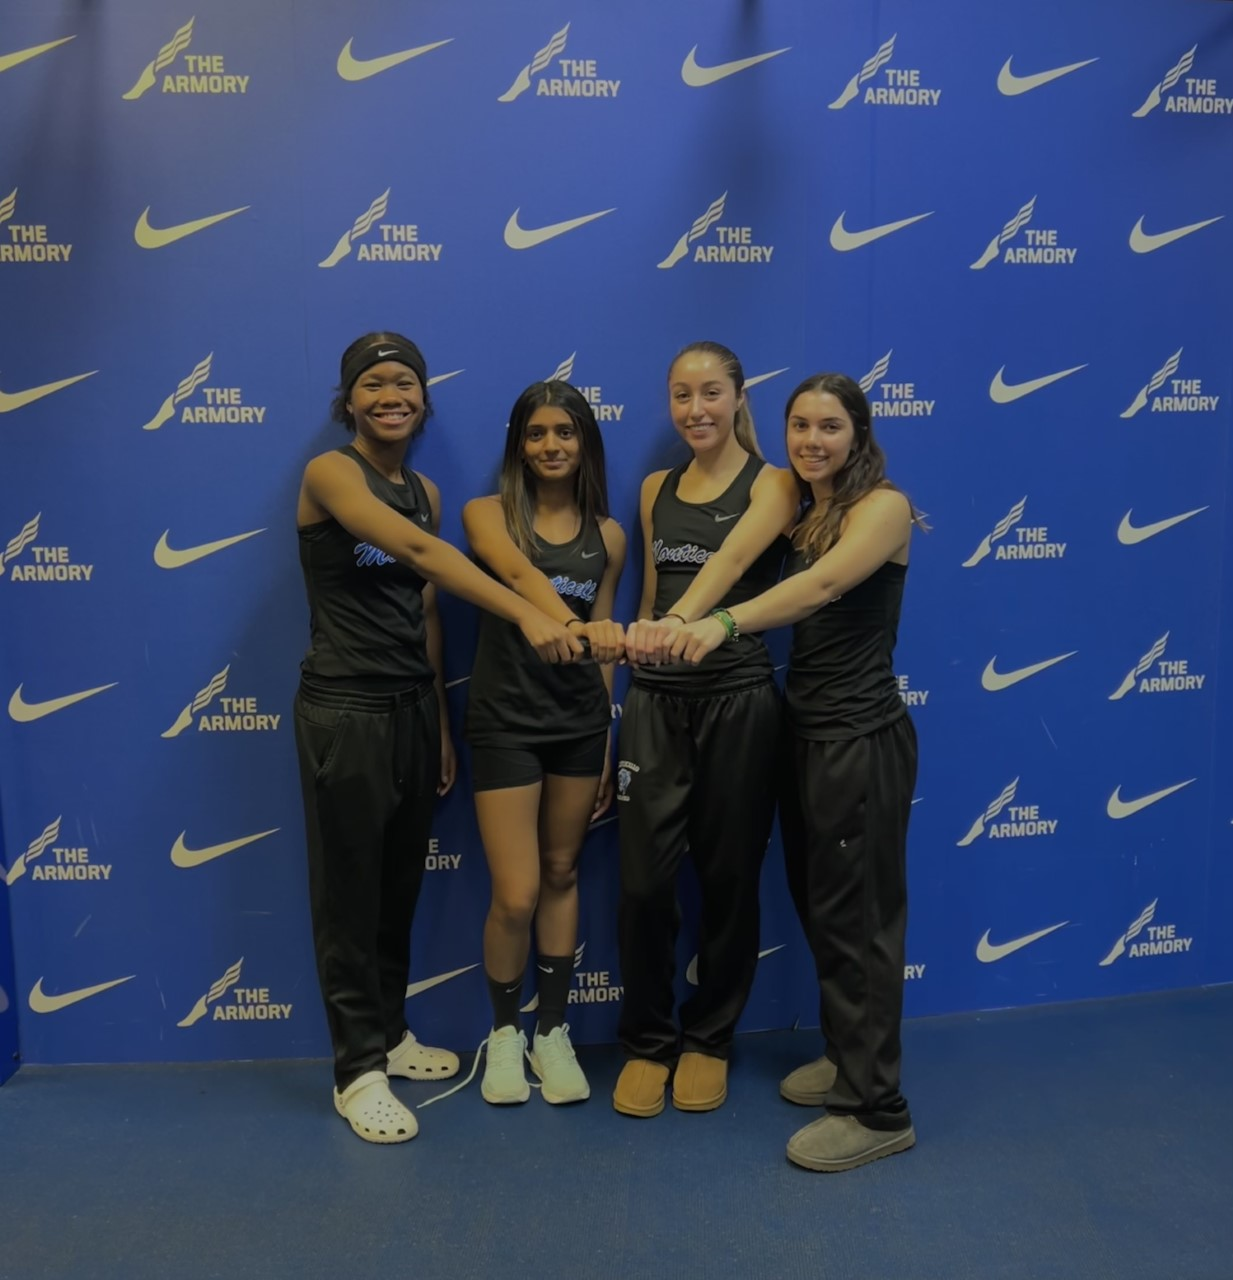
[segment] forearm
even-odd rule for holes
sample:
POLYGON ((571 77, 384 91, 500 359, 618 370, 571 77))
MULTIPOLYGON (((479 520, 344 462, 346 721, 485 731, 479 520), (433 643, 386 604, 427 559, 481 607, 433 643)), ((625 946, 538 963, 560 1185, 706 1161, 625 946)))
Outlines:
POLYGON ((723 597, 740 578, 746 567, 737 562, 724 559, 721 552, 713 556, 699 571, 686 590, 666 612, 677 615, 687 623, 703 617, 720 602, 723 597))
POLYGON ((793 623, 807 616, 837 597, 839 593, 824 576, 816 572, 805 572, 788 577, 753 599, 733 607, 728 611, 742 632, 760 632, 793 623))
POLYGON ((433 537, 427 545, 405 550, 398 558, 409 564, 432 583, 469 602, 511 622, 517 622, 527 614, 529 603, 481 570, 467 557, 447 542, 433 537))
POLYGON ((533 567, 522 572, 505 578, 508 587, 553 620, 565 624, 577 619, 577 615, 561 597, 545 574, 533 567))

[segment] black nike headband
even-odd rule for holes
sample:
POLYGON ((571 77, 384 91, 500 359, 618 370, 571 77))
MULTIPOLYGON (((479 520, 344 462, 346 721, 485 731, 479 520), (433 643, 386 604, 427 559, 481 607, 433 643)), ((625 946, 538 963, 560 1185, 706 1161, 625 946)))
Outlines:
POLYGON ((409 367, 416 375, 423 389, 427 391, 426 362, 418 347, 410 342, 397 339, 383 342, 375 342, 353 354, 342 364, 340 381, 343 393, 349 393, 355 382, 368 369, 387 360, 397 361, 409 367))

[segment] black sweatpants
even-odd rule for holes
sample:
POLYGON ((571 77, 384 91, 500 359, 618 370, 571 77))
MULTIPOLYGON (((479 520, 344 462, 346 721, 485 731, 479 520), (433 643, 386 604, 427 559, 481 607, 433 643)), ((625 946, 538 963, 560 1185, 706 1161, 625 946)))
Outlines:
POLYGON ((621 874, 619 945, 624 993, 618 1035, 627 1055, 672 1064, 682 1049, 726 1059, 756 972, 759 937, 759 877, 774 815, 776 757, 782 717, 780 692, 771 680, 759 678, 755 684, 729 692, 667 693, 632 686, 625 700, 619 738, 618 792, 621 874), (679 1035, 674 1018, 675 945, 680 919, 675 882, 686 851, 695 864, 702 896, 696 993, 681 1006, 679 1035))
POLYGON ((789 889, 815 961, 821 998, 820 1019, 829 1058, 838 1067, 837 1081, 824 1102, 829 1113, 853 1115, 871 1129, 900 1130, 912 1124, 907 1103, 900 1091, 901 1040, 907 909, 906 837, 917 768, 917 742, 913 724, 906 713, 891 724, 865 736, 843 741, 811 741, 788 733, 780 816, 789 889))
POLYGON ((434 686, 430 683, 393 695, 322 690, 316 685, 301 688, 294 701, 294 722, 306 823, 310 897, 317 968, 334 1052, 336 1086, 341 1090, 365 1072, 385 1069, 387 1050, 398 1044, 407 1029, 404 1008, 410 956, 410 926, 421 885, 440 770, 440 717, 434 686))

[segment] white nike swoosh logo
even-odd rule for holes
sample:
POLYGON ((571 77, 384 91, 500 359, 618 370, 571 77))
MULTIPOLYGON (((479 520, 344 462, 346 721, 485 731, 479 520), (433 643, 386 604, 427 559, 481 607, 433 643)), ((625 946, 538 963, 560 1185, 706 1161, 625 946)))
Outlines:
POLYGON ((784 367, 773 371, 746 379, 744 385, 745 389, 755 386, 781 374, 787 371, 789 367, 784 367))
POLYGON ((1018 76, 1011 72, 1012 58, 1008 58, 997 77, 997 88, 1004 96, 1016 96, 1032 90, 1097 61, 1096 58, 1086 60, 1025 76, 1018 76))
POLYGON ((155 563, 161 568, 172 569, 182 567, 265 531, 265 529, 259 529, 230 537, 179 550, 171 548, 167 542, 169 529, 160 536, 153 553, 155 563))
POLYGON ((427 386, 431 387, 441 382, 457 376, 466 370, 460 369, 428 378, 427 386))
POLYGON ((586 559, 597 557, 596 556, 600 553, 597 551, 589 553, 583 552, 581 554, 581 558, 586 559))
POLYGON ((721 516, 716 514, 714 518, 716 523, 721 523, 729 521, 736 518, 743 513, 732 513, 734 514, 721 516))
POLYGON ((838 251, 845 252, 859 248, 932 215, 933 211, 856 232, 849 231, 844 226, 845 213, 840 214, 831 230, 829 240, 831 247, 838 251))
POLYGON ((1117 532, 1118 541, 1124 545, 1134 545, 1207 510, 1207 505, 1163 520, 1136 527, 1130 521, 1133 508, 1125 514, 1120 523, 1117 532))
POLYGON ((990 385, 989 392, 990 399, 999 404, 1008 404, 1087 367, 1086 363, 1059 372, 1017 384, 1008 384, 1003 380, 1004 366, 999 369, 990 385))
POLYGON ((398 354, 397 349, 388 351, 380 350, 376 353, 380 359, 398 354))
POLYGON ((1120 795, 1120 785, 1115 788, 1107 803, 1107 813, 1110 818, 1123 819, 1132 815, 1189 785, 1197 779, 1193 778, 1133 800, 1123 800, 1120 795))
POLYGON ((134 239, 139 246, 146 249, 157 249, 198 232, 248 209, 249 205, 232 210, 164 228, 152 228, 148 221, 149 206, 140 216, 134 231, 134 239))
POLYGON ((988 691, 1000 691, 1034 675, 1074 655, 1078 651, 1072 651, 1010 672, 998 673, 995 669, 996 656, 991 659, 982 673, 981 680, 982 687, 988 691))
POLYGON ((13 411, 54 393, 95 374, 97 370, 31 388, 21 392, 11 393, 0 392, 0 413, 13 411))
POLYGON ((1143 217, 1140 218, 1132 229, 1129 238, 1130 248, 1135 252, 1141 254, 1149 253, 1223 219, 1224 214, 1216 217, 1161 233, 1147 233, 1143 231, 1143 217))
POLYGON ((23 697, 23 685, 19 685, 9 699, 8 710, 11 719, 20 722, 32 722, 114 687, 117 682, 107 684, 61 697, 39 702, 26 702, 23 697))
POLYGON ((977 944, 976 956, 982 963, 989 963, 999 960, 1065 926, 1070 921, 1065 921, 1002 944, 990 944, 988 929, 977 944))
POLYGON ((719 64, 708 67, 700 66, 696 61, 696 45, 687 55, 682 66, 681 75, 685 84, 691 87, 703 87, 752 67, 789 51, 788 47, 746 58, 719 64))
POLYGON ((517 222, 520 209, 516 209, 507 222, 504 231, 504 242, 512 249, 521 250, 531 248, 586 224, 615 211, 610 209, 553 224, 537 229, 522 229, 517 222))
POLYGON ((31 59, 72 40, 76 36, 72 36, 29 48, 9 54, 0 55, 0 73, 31 59))
MULTIPOLYGON (((698 986, 697 970, 699 957, 695 953, 686 969, 686 980, 691 985, 698 986)), ((782 944, 759 952, 757 958, 760 960, 784 948, 787 944, 782 944)))
POLYGON ((409 984, 406 989, 405 997, 410 998, 463 974, 477 967, 478 963, 409 984))
POLYGON ((185 843, 186 831, 180 833, 172 847, 170 854, 170 859, 174 865, 180 868, 191 868, 201 865, 277 832, 277 828, 261 832, 231 841, 195 849, 189 848, 185 843))
POLYGON ((106 982, 58 995, 46 995, 42 989, 42 978, 38 979, 29 996, 29 1007, 36 1013, 45 1014, 55 1012, 131 980, 136 975, 130 975, 126 977, 106 982))
POLYGON ((352 53, 353 39, 349 39, 339 54, 337 62, 337 71, 340 77, 351 82, 361 81, 451 42, 453 38, 374 58, 366 59, 356 59, 352 53))

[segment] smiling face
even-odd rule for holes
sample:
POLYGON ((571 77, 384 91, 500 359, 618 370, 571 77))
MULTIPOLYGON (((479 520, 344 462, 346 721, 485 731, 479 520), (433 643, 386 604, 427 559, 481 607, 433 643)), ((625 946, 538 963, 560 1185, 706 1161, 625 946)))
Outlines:
POLYGON ((743 393, 738 393, 734 381, 719 358, 713 354, 697 351, 687 351, 676 360, 669 373, 670 411, 676 431, 696 454, 724 447, 732 433, 737 410, 743 402, 743 393))
POLYGON ((386 445, 409 440, 423 420, 425 409, 424 389, 416 373, 401 362, 390 360, 372 366, 361 374, 352 387, 347 399, 346 408, 353 418, 357 435, 375 444, 386 445))
POLYGON ((789 462, 798 476, 811 486, 815 496, 827 496, 832 492, 835 478, 848 461, 856 444, 856 431, 851 417, 841 401, 831 392, 805 391, 798 395, 790 406, 787 418, 786 443, 789 462))
POLYGON ((543 405, 535 410, 527 421, 522 442, 522 453, 525 464, 538 481, 558 481, 572 478, 581 466, 582 448, 579 431, 571 415, 560 405, 543 405))

